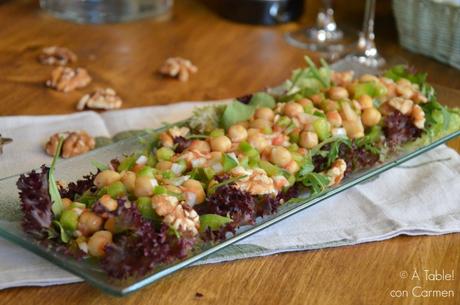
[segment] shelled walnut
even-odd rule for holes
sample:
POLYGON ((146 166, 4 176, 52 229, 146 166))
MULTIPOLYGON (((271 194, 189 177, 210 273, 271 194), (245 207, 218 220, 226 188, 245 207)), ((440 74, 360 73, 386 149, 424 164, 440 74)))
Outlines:
POLYGON ((51 46, 43 49, 41 54, 39 55, 38 59, 40 63, 48 65, 55 65, 64 66, 70 63, 76 62, 77 58, 76 54, 67 48, 63 47, 55 46, 51 46))
POLYGON ((57 67, 52 71, 50 80, 46 81, 46 86, 50 87, 62 92, 68 92, 78 88, 81 88, 86 86, 91 82, 91 78, 86 70, 82 68, 75 68, 65 67, 59 66, 61 67, 57 67))
POLYGON ((55 155, 61 136, 64 138, 61 153, 62 158, 68 158, 83 154, 95 148, 95 142, 94 138, 84 131, 76 131, 72 132, 57 133, 51 136, 45 146, 45 150, 48 155, 53 156, 55 155))
POLYGON ((190 207, 184 203, 180 203, 176 197, 168 195, 155 195, 152 199, 152 206, 157 214, 164 217, 163 222, 169 225, 183 234, 190 234, 193 236, 197 235, 200 224, 199 221, 199 217, 195 210, 190 207))
POLYGON ((179 80, 184 82, 188 80, 191 73, 196 73, 199 69, 193 65, 191 61, 180 57, 171 57, 166 60, 160 68, 159 71, 162 75, 178 78, 179 80))
POLYGON ((99 109, 104 110, 117 109, 122 106, 122 100, 116 93, 112 88, 104 88, 106 89, 98 88, 94 93, 84 95, 79 101, 76 107, 77 110, 84 110, 85 108, 92 109, 99 109))

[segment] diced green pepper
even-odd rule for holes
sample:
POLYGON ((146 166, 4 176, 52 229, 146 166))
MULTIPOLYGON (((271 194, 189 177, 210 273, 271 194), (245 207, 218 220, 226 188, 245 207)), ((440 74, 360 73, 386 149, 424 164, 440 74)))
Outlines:
POLYGON ((217 129, 213 130, 210 134, 210 138, 211 136, 212 138, 220 136, 225 135, 225 131, 222 129, 217 129))
POLYGON ((60 222, 62 226, 65 230, 71 231, 75 231, 77 229, 78 223, 78 218, 79 218, 78 214, 75 210, 71 209, 67 210, 64 210, 61 215, 60 220, 60 222))
POLYGON ((245 142, 241 142, 239 146, 239 150, 246 156, 251 157, 259 156, 259 152, 252 146, 249 143, 245 142))
POLYGON ((117 169, 118 171, 119 172, 131 169, 134 165, 136 161, 136 157, 133 155, 127 157, 121 161, 117 169))
POLYGON ((137 172, 136 176, 139 177, 147 176, 148 177, 154 177, 155 173, 156 175, 156 170, 153 168, 149 166, 145 166, 137 172))
POLYGON ((171 179, 175 177, 175 175, 171 170, 167 170, 162 173, 163 178, 167 179, 171 179))
POLYGON ((146 218, 151 220, 157 218, 154 216, 156 216, 152 206, 151 198, 147 197, 139 197, 136 202, 137 206, 138 209, 142 216, 146 218))
POLYGON ((155 195, 159 195, 168 193, 167 192, 167 189, 163 186, 155 186, 155 187, 153 191, 155 195))
POLYGON ((327 120, 325 119, 319 118, 312 123, 313 127, 319 138, 322 141, 329 137, 330 137, 330 126, 327 120))
POLYGON ((290 118, 285 116, 281 116, 277 122, 276 123, 277 125, 282 127, 286 127, 291 123, 291 119, 290 118))
POLYGON ((86 208, 86 205, 84 203, 80 202, 72 202, 69 208, 69 209, 74 208, 78 208, 82 209, 86 208))
POLYGON ((174 155, 174 151, 170 148, 166 147, 162 147, 157 150, 156 155, 158 159, 158 160, 169 161, 174 155))
POLYGON ((281 169, 275 165, 269 162, 264 160, 260 160, 259 163, 259 167, 263 169, 267 174, 268 175, 272 177, 275 176, 279 175, 281 173, 281 169))
POLYGON ((369 129, 369 131, 366 136, 369 140, 371 142, 375 142, 379 140, 382 134, 382 129, 380 126, 376 125, 369 129))
POLYGON ((108 194, 113 198, 117 198, 122 196, 126 194, 127 192, 125 185, 120 181, 116 181, 107 187, 107 194, 108 194))
POLYGON ((355 84, 354 89, 354 98, 356 99, 363 95, 368 95, 371 97, 377 97, 385 95, 387 93, 387 89, 386 88, 383 84, 375 82, 367 82, 363 83, 355 84))
POLYGON ((296 130, 292 131, 289 135, 289 141, 292 143, 298 143, 300 138, 300 132, 299 130, 296 130))
POLYGON ((303 105, 304 111, 304 112, 308 114, 312 114, 316 111, 314 105, 312 104, 308 104, 304 106, 303 105))
POLYGON ((76 197, 76 199, 77 201, 85 204, 85 205, 92 206, 97 200, 98 199, 96 194, 93 194, 93 193, 89 191, 85 191, 81 196, 76 197))
POLYGON ((208 167, 204 168, 202 168, 203 172, 207 179, 207 180, 211 180, 215 175, 216 174, 214 170, 212 168, 208 167))

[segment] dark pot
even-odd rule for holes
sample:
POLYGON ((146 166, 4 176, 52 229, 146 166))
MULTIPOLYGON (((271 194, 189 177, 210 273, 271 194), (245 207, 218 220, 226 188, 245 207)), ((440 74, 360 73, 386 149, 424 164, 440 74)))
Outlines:
POLYGON ((270 25, 289 22, 297 19, 303 14, 304 0, 213 0, 213 6, 217 9, 220 14, 226 18, 239 22, 253 24, 259 24, 270 25))

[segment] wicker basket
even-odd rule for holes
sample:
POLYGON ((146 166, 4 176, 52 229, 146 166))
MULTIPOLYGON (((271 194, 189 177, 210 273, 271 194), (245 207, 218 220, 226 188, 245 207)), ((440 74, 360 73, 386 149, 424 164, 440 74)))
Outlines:
POLYGON ((393 0, 393 9, 399 34, 399 41, 402 46, 413 52, 422 54, 431 57, 460 69, 460 5, 453 3, 446 3, 446 1, 426 0, 393 0))

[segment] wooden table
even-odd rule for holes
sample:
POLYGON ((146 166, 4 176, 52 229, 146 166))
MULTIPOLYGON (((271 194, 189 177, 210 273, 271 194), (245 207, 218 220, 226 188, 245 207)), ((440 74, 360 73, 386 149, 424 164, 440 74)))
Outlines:
MULTIPOLYGON (((63 94, 45 88, 43 84, 52 68, 36 63, 36 56, 42 47, 53 45, 67 46, 79 55, 79 65, 88 69, 94 80, 89 89, 99 86, 112 86, 125 99, 124 108, 189 100, 213 99, 237 96, 277 84, 289 76, 291 69, 304 64, 303 57, 306 52, 287 45, 281 36, 284 31, 296 28, 296 23, 272 28, 236 24, 222 19, 200 2, 177 0, 172 19, 162 22, 148 20, 124 24, 95 26, 74 24, 57 20, 40 12, 34 1, 0 1, 0 115, 70 113, 83 92, 79 91, 63 94), (165 58, 178 55, 191 59, 201 70, 186 83, 162 79, 155 72, 165 58)), ((261 304, 460 304, 460 233, 435 237, 400 237, 385 241, 355 246, 287 254, 191 268, 177 273, 141 291, 123 299, 111 297, 84 283, 42 288, 17 288, 0 292, 0 304, 261 304), (455 290, 456 296, 449 298, 420 298, 410 297, 394 298, 389 295, 392 290, 412 289, 414 282, 400 277, 402 271, 410 272, 414 269, 455 270, 455 280, 433 282, 422 280, 420 285, 427 289, 455 290)), ((399 47, 393 22, 387 11, 377 19, 377 41, 385 56, 402 56, 415 66, 430 73, 430 79, 442 85, 460 89, 460 72, 430 59, 404 51, 399 47)), ((449 143, 460 151, 460 140, 449 143)), ((355 25, 361 23, 360 19, 349 18, 355 25)), ((310 22, 313 13, 309 12, 306 22, 310 22)))

